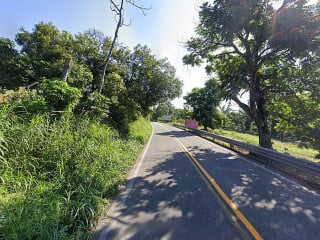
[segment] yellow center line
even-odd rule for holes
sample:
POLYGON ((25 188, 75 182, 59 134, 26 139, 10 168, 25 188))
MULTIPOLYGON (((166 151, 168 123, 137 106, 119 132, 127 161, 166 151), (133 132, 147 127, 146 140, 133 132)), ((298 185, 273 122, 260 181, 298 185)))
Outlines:
POLYGON ((177 143, 178 143, 183 150, 188 156, 196 165, 200 171, 206 178, 209 182, 212 185, 222 198, 233 211, 234 213, 256 240, 262 240, 263 238, 249 221, 240 211, 237 207, 232 201, 224 192, 221 188, 216 182, 209 174, 201 165, 197 159, 193 156, 181 142, 180 140, 176 138, 177 143))

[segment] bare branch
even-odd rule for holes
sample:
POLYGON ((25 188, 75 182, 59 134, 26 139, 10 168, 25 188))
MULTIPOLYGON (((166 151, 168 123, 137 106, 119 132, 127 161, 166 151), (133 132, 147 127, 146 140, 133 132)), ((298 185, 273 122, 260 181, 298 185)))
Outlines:
POLYGON ((130 26, 131 24, 131 19, 128 25, 124 21, 124 8, 125 2, 141 10, 144 16, 145 15, 146 15, 145 11, 151 9, 151 7, 149 8, 145 8, 144 6, 136 4, 134 0, 121 0, 119 4, 118 4, 113 0, 109 0, 110 2, 110 7, 111 11, 115 12, 116 17, 118 17, 117 24, 112 42, 112 43, 107 56, 103 71, 103 73, 99 88, 99 93, 101 93, 104 84, 107 67, 111 57, 112 52, 115 46, 116 41, 118 37, 118 34, 120 27, 125 26, 130 26))
POLYGON ((150 10, 151 9, 151 5, 149 8, 145 7, 142 5, 140 5, 136 4, 134 0, 126 0, 127 2, 128 3, 137 8, 140 9, 144 16, 146 15, 146 11, 150 10))
POLYGON ((110 0, 110 4, 111 6, 110 7, 112 11, 115 11, 119 13, 121 11, 119 7, 120 5, 115 3, 113 0, 110 0))
POLYGON ((238 104, 238 106, 242 109, 249 115, 251 115, 250 113, 250 109, 248 105, 240 101, 238 97, 234 96, 231 98, 231 99, 238 104))

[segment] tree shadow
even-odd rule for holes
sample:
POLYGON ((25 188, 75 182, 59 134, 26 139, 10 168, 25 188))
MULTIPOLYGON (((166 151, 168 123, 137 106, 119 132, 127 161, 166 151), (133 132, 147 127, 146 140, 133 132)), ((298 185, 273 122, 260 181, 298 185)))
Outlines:
MULTIPOLYGON (((243 239, 248 238, 248 232, 243 232, 244 226, 239 221, 235 223, 230 220, 232 216, 226 212, 216 199, 186 156, 184 152, 170 152, 170 140, 166 140, 168 144, 164 146, 153 146, 157 151, 152 153, 152 157, 146 158, 138 176, 127 183, 131 187, 130 191, 122 191, 114 206, 115 211, 110 215, 105 216, 106 224, 95 233, 94 239, 243 239)), ((215 180, 232 201, 265 239, 318 239, 318 230, 320 223, 320 197, 318 193, 280 176, 258 164, 254 164, 233 153, 214 148, 203 142, 203 146, 199 147, 194 146, 195 139, 188 133, 181 131, 169 131, 162 133, 155 133, 159 137, 165 137, 178 138, 215 180)))
POLYGON ((169 131, 165 132, 157 133, 154 135, 163 136, 167 136, 174 137, 174 138, 178 136, 179 137, 191 137, 195 136, 190 134, 190 133, 183 131, 178 131, 172 130, 174 131, 169 131))
POLYGON ((184 152, 177 152, 169 156, 158 164, 146 159, 141 170, 143 175, 130 180, 127 184, 132 187, 129 192, 125 189, 120 193, 119 197, 114 203, 114 214, 105 216, 107 224, 95 233, 94 239, 242 239, 241 233, 236 230, 229 218, 221 208, 216 201, 203 180, 189 161, 184 152))
POLYGON ((280 176, 280 175, 272 172, 260 164, 253 164, 241 157, 232 153, 228 154, 223 153, 206 148, 198 147, 189 147, 188 149, 216 181, 244 215, 249 219, 260 233, 267 239, 319 239, 320 213, 320 197, 319 192, 309 189, 293 181, 280 176))

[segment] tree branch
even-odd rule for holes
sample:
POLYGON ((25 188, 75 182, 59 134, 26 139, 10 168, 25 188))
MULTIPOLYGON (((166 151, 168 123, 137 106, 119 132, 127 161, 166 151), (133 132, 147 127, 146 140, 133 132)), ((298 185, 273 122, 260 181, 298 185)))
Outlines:
POLYGON ((99 93, 101 93, 104 84, 106 72, 107 67, 110 60, 111 55, 115 45, 116 40, 118 37, 118 32, 123 23, 123 14, 124 0, 121 0, 120 6, 116 5, 113 0, 110 0, 111 3, 115 8, 117 10, 116 13, 119 17, 115 32, 113 40, 107 56, 106 61, 104 67, 102 79, 99 88, 99 93))
POLYGON ((233 43, 232 44, 232 48, 234 48, 234 49, 241 57, 245 57, 244 53, 241 52, 237 46, 233 43))
POLYGON ((269 60, 271 56, 277 52, 278 54, 283 55, 290 52, 288 49, 283 50, 276 52, 278 51, 271 51, 262 56, 262 54, 266 52, 272 48, 268 48, 263 51, 263 52, 259 54, 259 61, 257 63, 258 66, 261 66, 265 61, 269 60))
POLYGON ((237 103, 239 107, 245 111, 249 116, 251 116, 250 111, 250 109, 248 105, 240 101, 241 100, 237 98, 239 97, 234 96, 230 98, 232 99, 232 100, 237 103))
POLYGON ((146 11, 150 10, 151 8, 150 6, 149 8, 142 6, 144 5, 140 5, 136 4, 134 0, 127 0, 127 4, 128 3, 137 8, 140 9, 144 16, 145 14, 146 16, 146 11))
POLYGON ((237 33, 237 35, 239 39, 243 44, 246 50, 246 54, 243 54, 243 56, 248 55, 246 56, 250 56, 248 57, 252 56, 251 49, 250 50, 250 45, 249 45, 247 40, 239 33, 237 33))
POLYGON ((134 0, 122 0, 118 5, 114 0, 110 0, 110 7, 113 12, 115 12, 116 16, 118 16, 118 20, 113 39, 111 46, 107 55, 107 56, 103 71, 103 75, 100 84, 99 89, 99 93, 101 93, 104 84, 107 67, 111 57, 113 49, 114 49, 116 41, 118 37, 118 33, 121 26, 127 26, 131 25, 131 19, 129 24, 125 24, 124 21, 124 6, 125 2, 141 10, 144 15, 145 15, 145 11, 151 9, 151 6, 150 8, 146 8, 141 5, 136 4, 134 0))
POLYGON ((121 11, 118 4, 117 4, 112 0, 110 0, 110 2, 111 6, 110 6, 112 11, 116 11, 117 16, 120 11, 121 11), (116 10, 113 9, 114 7, 115 9, 116 10))

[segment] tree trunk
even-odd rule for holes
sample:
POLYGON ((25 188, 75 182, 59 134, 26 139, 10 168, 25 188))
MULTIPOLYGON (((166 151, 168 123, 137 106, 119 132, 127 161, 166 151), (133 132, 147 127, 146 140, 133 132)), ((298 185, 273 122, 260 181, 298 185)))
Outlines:
POLYGON ((104 84, 107 67, 111 57, 113 49, 114 49, 116 41, 118 37, 118 33, 120 28, 123 24, 123 14, 124 0, 121 0, 120 6, 117 6, 112 0, 111 2, 113 5, 115 9, 114 10, 118 16, 119 17, 114 35, 111 46, 107 55, 104 67, 103 74, 100 84, 99 89, 99 93, 101 93, 104 84))
POLYGON ((268 124, 268 113, 266 110, 264 93, 261 89, 259 80, 257 78, 257 72, 255 69, 252 71, 249 98, 249 106, 243 103, 236 97, 231 98, 239 105, 239 107, 242 109, 254 120, 258 129, 259 137, 259 146, 270 149, 272 149, 271 134, 268 124))
POLYGON ((259 137, 259 146, 270 149, 272 149, 271 134, 268 124, 268 112, 266 111, 265 100, 264 92, 261 90, 260 85, 258 81, 256 81, 256 82, 253 94, 255 98, 254 119, 258 129, 259 137))
POLYGON ((267 116, 260 115, 256 120, 256 124, 258 129, 259 137, 259 146, 270 149, 272 149, 271 134, 271 133, 268 126, 267 120, 267 116))
POLYGON ((63 81, 67 81, 67 78, 69 73, 71 69, 71 66, 72 58, 69 58, 65 60, 64 68, 63 70, 62 77, 63 81))

